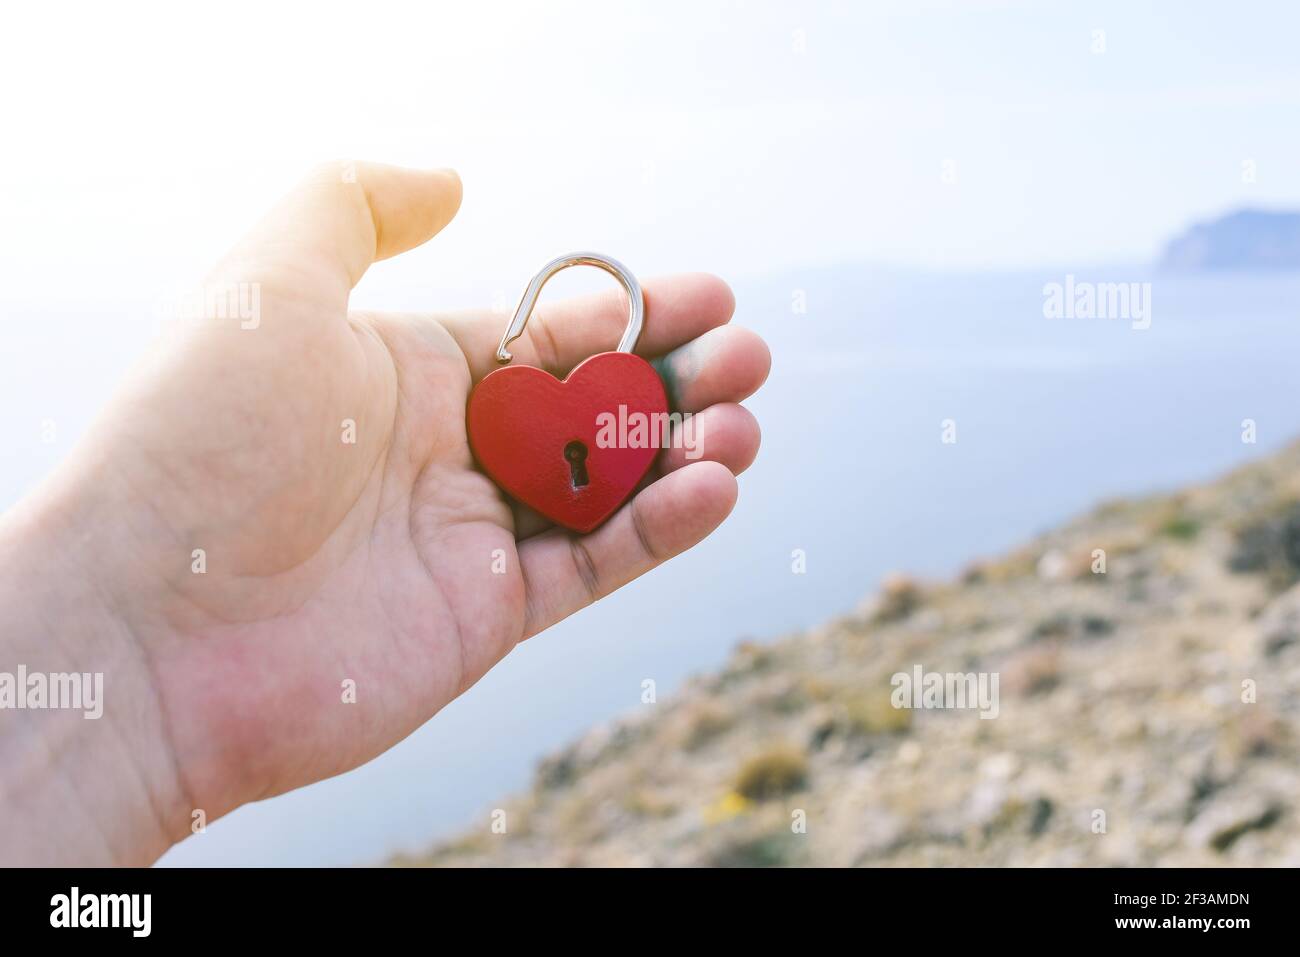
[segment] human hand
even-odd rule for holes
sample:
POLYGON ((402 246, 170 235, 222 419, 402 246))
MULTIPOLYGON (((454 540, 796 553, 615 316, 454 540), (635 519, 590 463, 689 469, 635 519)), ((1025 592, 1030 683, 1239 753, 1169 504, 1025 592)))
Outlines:
MULTIPOLYGON (((680 448, 662 451, 650 483, 595 532, 577 537, 510 503, 474 464, 465 433, 465 404, 472 385, 490 370, 505 320, 494 314, 392 315, 349 310, 349 292, 370 264, 422 244, 450 222, 462 198, 457 175, 357 163, 354 178, 323 167, 275 209, 214 271, 209 289, 256 290, 261 310, 256 323, 208 320, 175 328, 47 485, 0 524, 0 567, 12 568, 38 554, 46 575, 26 588, 18 575, 0 597, 0 610, 39 594, 52 608, 21 616, 26 644, 5 654, 85 672, 105 660, 105 729, 61 723, 63 735, 109 737, 136 765, 125 780, 102 755, 91 770, 62 766, 60 780, 98 789, 97 808, 86 812, 103 848, 59 856, 73 863, 146 863, 189 832, 193 810, 210 821, 234 808, 356 767, 396 743, 470 686, 514 646, 705 538, 736 502, 736 479, 758 452, 759 426, 739 404, 766 378, 770 358, 761 338, 728 323, 734 300, 722 281, 698 274, 646 282, 646 326, 637 352, 659 361, 674 410, 695 413, 704 458, 691 462, 680 448), (60 576, 79 580, 80 605, 55 586, 60 576), (56 627, 64 636, 57 644, 34 639, 56 627), (345 682, 354 682, 355 703, 344 703, 345 682)), ((513 350, 517 361, 562 375, 588 355, 614 348, 627 316, 621 289, 605 295, 540 307, 513 350)), ((35 786, 8 795, 24 832, 46 803, 35 786)), ((42 856, 16 834, 11 854, 42 856)))

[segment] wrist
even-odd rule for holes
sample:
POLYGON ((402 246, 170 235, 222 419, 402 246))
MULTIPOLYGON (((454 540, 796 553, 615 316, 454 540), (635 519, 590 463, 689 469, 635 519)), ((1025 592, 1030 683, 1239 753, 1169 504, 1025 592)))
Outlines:
POLYGON ((0 864, 141 865, 150 863, 187 832, 188 812, 149 661, 123 603, 127 592, 117 575, 133 558, 113 551, 112 520, 88 493, 62 488, 59 476, 0 519, 0 765, 6 769, 0 787, 0 864))

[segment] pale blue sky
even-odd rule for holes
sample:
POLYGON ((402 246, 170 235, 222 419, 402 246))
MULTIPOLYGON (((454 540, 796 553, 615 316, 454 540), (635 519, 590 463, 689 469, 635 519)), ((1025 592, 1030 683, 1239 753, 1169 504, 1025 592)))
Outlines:
POLYGON ((0 249, 17 277, 47 284, 72 267, 101 290, 117 290, 126 275, 141 293, 141 263, 149 263, 152 299, 196 275, 303 166, 322 157, 353 156, 458 166, 467 184, 464 210, 440 247, 389 268, 395 287, 443 276, 452 284, 527 274, 560 249, 589 246, 611 249, 645 273, 699 266, 742 277, 787 265, 868 259, 944 268, 1067 266, 1149 258, 1172 230, 1239 204, 1300 205, 1300 67, 1293 52, 1300 18, 1290 3, 925 3, 670 2, 647 4, 325 4, 286 14, 257 4, 220 4, 204 16, 163 7, 132 18, 92 6, 76 17, 41 10, 19 13, 0 39, 0 78, 8 146, 0 162, 0 199, 7 225, 0 249), (1093 30, 1105 30, 1106 53, 1092 53, 1093 30), (1256 162, 1256 182, 1242 182, 1245 160, 1256 162), (957 182, 940 179, 948 159, 957 182))

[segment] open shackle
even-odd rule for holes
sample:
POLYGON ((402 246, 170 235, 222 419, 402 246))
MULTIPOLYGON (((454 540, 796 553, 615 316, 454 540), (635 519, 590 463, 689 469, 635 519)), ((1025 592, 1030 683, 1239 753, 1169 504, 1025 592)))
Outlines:
POLYGON ((549 279, 561 270, 578 265, 595 266, 611 274, 621 283, 629 298, 629 316, 627 325, 615 351, 629 353, 633 351, 639 339, 644 319, 644 296, 638 280, 626 267, 612 258, 592 252, 576 252, 556 258, 541 269, 528 284, 496 351, 496 360, 503 365, 509 363, 513 357, 506 347, 521 336, 543 288, 549 279))

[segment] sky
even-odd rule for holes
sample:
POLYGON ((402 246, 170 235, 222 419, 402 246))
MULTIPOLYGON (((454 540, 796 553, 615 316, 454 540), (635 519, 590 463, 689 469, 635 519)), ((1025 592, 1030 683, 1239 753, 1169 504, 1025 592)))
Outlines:
POLYGON ((56 7, 36 4, 8 13, 0 44, 0 105, 7 144, 0 158, 4 280, 39 296, 47 283, 97 289, 192 281, 304 168, 324 159, 352 157, 459 168, 467 186, 460 220, 435 250, 394 268, 395 285, 440 274, 464 281, 525 276, 560 250, 606 248, 644 272, 703 267, 734 276, 761 275, 781 266, 871 260, 951 270, 1147 260, 1173 231, 1237 205, 1300 206, 1294 170, 1300 160, 1300 69, 1293 50, 1299 16, 1289 3, 802 3, 669 1, 656 3, 244 4, 56 7), (1246 161, 1254 162, 1254 182, 1242 182, 1246 161))

